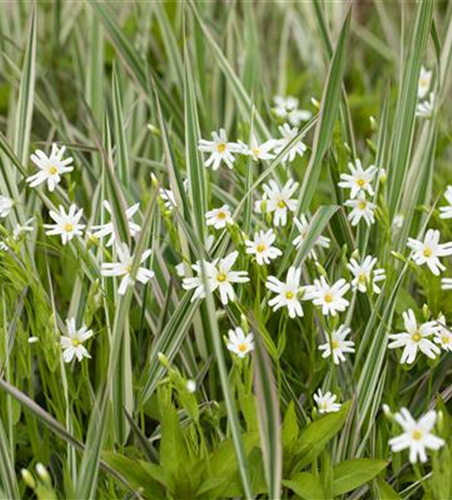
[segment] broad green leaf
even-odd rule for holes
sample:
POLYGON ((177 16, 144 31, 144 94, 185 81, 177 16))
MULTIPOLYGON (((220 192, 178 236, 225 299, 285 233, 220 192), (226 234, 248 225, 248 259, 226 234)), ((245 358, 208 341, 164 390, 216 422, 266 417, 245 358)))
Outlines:
POLYGON ((305 500, 321 500, 325 499, 323 488, 319 478, 315 476, 311 473, 303 472, 296 475, 293 479, 289 480, 283 480, 283 485, 290 489, 300 497, 305 500))
POLYGON ((349 492, 368 482, 386 468, 388 462, 384 460, 373 459, 369 458, 362 458, 343 461, 335 466, 333 470, 334 479, 333 484, 333 495, 338 496, 349 492))

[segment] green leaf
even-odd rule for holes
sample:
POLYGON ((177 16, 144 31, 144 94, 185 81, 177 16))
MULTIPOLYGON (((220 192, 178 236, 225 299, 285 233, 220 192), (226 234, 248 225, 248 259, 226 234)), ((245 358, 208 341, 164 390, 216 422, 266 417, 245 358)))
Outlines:
POLYGON ((378 500, 401 500, 401 498, 387 482, 380 478, 376 478, 376 489, 378 496, 378 500))
POLYGON ((303 472, 298 474, 291 480, 283 480, 283 485, 290 489, 299 496, 305 500, 323 500, 325 497, 322 485, 318 477, 315 476, 311 473, 303 472))
POLYGON ((334 467, 333 472, 334 479, 333 482, 333 495, 338 496, 351 491, 368 482, 385 469, 387 465, 387 461, 383 460, 367 458, 355 459, 343 461, 334 467))

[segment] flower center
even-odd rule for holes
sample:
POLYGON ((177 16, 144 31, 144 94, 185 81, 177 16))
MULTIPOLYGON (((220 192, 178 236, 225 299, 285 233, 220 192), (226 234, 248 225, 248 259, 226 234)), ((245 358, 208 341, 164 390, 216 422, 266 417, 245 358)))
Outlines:
POLYGON ((412 438, 417 441, 419 441, 422 437, 422 431, 417 429, 412 432, 412 438))
POLYGON ((442 338, 442 340, 444 344, 448 344, 450 342, 450 338, 448 336, 444 335, 442 338))
POLYGON ((432 256, 433 253, 431 248, 427 247, 423 250, 423 255, 428 258, 432 256))
POLYGON ((361 283, 365 283, 367 279, 366 276, 367 275, 363 272, 361 272, 358 277, 358 281, 361 283))
POLYGON ((217 281, 221 282, 225 282, 227 279, 227 275, 225 273, 219 272, 221 273, 218 273, 217 277, 217 281))
POLYGON ((126 266, 126 271, 129 275, 131 273, 132 269, 132 264, 130 264, 126 266))
POLYGON ((357 185, 362 188, 363 187, 364 187, 366 183, 365 179, 361 178, 357 180, 357 185))
POLYGON ((281 208, 281 209, 286 207, 286 205, 284 201, 282 200, 281 199, 278 203, 278 207, 281 208))
POLYGON ((416 333, 412 335, 412 339, 414 342, 418 342, 420 341, 422 337, 421 336, 417 331, 416 333))
POLYGON ((291 291, 287 291, 285 294, 286 299, 290 299, 289 300, 293 298, 294 296, 293 292, 291 291))
POLYGON ((333 297, 331 293, 329 292, 327 292, 324 297, 324 301, 327 303, 331 303, 333 301, 333 297))
POLYGON ((339 348, 340 346, 338 341, 337 340, 333 340, 331 344, 332 345, 332 349, 334 350, 339 348))
POLYGON ((366 208, 367 204, 368 203, 364 200, 362 200, 358 202, 358 205, 357 205, 360 210, 364 210, 366 208))
POLYGON ((72 344, 75 348, 76 347, 80 345, 80 341, 76 339, 72 339, 72 344))
POLYGON ((74 227, 72 223, 70 222, 66 222, 64 225, 64 231, 67 232, 72 232, 74 229, 74 227))
POLYGON ((54 175, 58 173, 58 170, 56 166, 52 165, 48 168, 48 170, 50 174, 50 175, 54 175))
POLYGON ((261 253, 265 251, 266 249, 266 245, 262 243, 261 243, 256 246, 256 251, 259 253, 261 253))
POLYGON ((244 343, 240 343, 239 345, 238 343, 237 349, 241 352, 246 352, 247 350, 247 345, 244 343))
POLYGON ((259 157, 261 150, 260 152, 260 148, 256 147, 255 147, 251 149, 253 156, 257 157, 258 155, 259 157))
POLYGON ((421 80, 420 78, 419 85, 421 87, 427 87, 428 85, 428 80, 423 78, 421 80))
POLYGON ((226 213, 222 211, 220 211, 219 213, 218 211, 217 218, 221 220, 227 219, 226 218, 226 213))
POLYGON ((217 145, 217 149, 218 153, 223 154, 225 152, 226 148, 226 144, 224 143, 220 143, 217 145))

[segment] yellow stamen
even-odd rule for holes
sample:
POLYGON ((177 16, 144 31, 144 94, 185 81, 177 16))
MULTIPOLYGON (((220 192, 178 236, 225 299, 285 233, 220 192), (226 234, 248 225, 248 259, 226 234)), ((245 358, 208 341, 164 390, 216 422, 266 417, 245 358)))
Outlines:
POLYGON ((423 250, 423 255, 428 258, 432 256, 432 252, 433 253, 431 248, 427 247, 423 250))
POLYGON ((327 292, 324 297, 325 302, 327 303, 331 303, 333 301, 333 297, 331 293, 329 292, 327 292))
POLYGON ((259 157, 260 152, 260 148, 254 147, 253 149, 252 147, 252 151, 251 149, 253 155, 257 157, 258 155, 259 157))
POLYGON ((444 336, 442 337, 442 341, 444 344, 448 344, 450 342, 450 338, 448 336, 444 336))
POLYGON ((80 345, 80 341, 76 339, 72 339, 72 344, 75 348, 76 347, 80 345))
POLYGON ((285 208, 286 205, 284 201, 282 200, 278 202, 278 207, 281 208, 285 208))
POLYGON ((219 143, 217 146, 217 152, 221 154, 225 152, 226 148, 226 144, 224 143, 219 143))
POLYGON ((266 245, 262 243, 261 243, 256 246, 256 251, 259 253, 261 253, 265 251, 266 249, 266 245))
POLYGON ((237 349, 241 352, 246 352, 247 350, 247 345, 243 343, 239 343, 241 344, 238 344, 237 349))
POLYGON ((332 341, 331 346, 332 344, 332 349, 334 350, 339 348, 340 346, 338 341, 337 340, 333 340, 335 341, 332 341))
POLYGON ((64 231, 67 232, 72 232, 74 228, 73 224, 69 222, 66 222, 64 225, 64 231))
POLYGON ((293 298, 294 295, 293 292, 289 291, 285 294, 286 299, 290 299, 289 300, 293 298))
POLYGON ((421 336, 417 331, 413 336, 412 334, 412 339, 414 342, 418 342, 420 341, 422 337, 421 336))
POLYGON ((366 274, 362 272, 361 272, 358 277, 358 281, 361 283, 365 283, 367 281, 366 274))
POLYGON ((221 220, 227 219, 226 218, 226 213, 222 211, 220 211, 219 213, 218 211, 217 218, 221 220))
POLYGON ((412 438, 417 441, 421 439, 422 437, 422 431, 417 429, 412 432, 412 438))
POLYGON ((358 207, 360 210, 364 210, 366 208, 367 204, 368 203, 364 200, 362 200, 358 203, 358 207))
POLYGON ((50 166, 48 170, 51 175, 54 175, 58 173, 58 171, 57 167, 53 166, 50 166))
POLYGON ((221 282, 225 282, 227 279, 227 275, 224 273, 218 273, 217 277, 217 281, 221 282))
POLYGON ((358 186, 362 188, 366 183, 365 179, 360 178, 360 179, 357 180, 357 182, 358 186))

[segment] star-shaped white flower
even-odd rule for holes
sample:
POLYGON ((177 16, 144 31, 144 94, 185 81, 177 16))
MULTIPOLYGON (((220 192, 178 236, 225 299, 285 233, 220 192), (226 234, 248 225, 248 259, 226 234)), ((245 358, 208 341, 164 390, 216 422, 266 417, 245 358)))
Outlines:
POLYGON ((31 232, 35 229, 33 225, 34 220, 34 216, 26 221, 22 224, 17 223, 13 229, 13 239, 17 241, 21 238, 27 233, 31 232))
POLYGON ((325 277, 321 275, 320 279, 314 280, 314 284, 306 287, 305 290, 304 300, 312 300, 313 304, 322 307, 322 313, 325 315, 330 315, 335 316, 337 312, 341 312, 345 311, 349 304, 349 301, 342 296, 350 289, 350 285, 344 279, 340 279, 332 285, 329 285, 325 277))
POLYGON ((288 269, 285 283, 281 281, 274 276, 269 276, 267 279, 266 286, 269 290, 277 295, 269 301, 269 305, 275 311, 283 307, 287 307, 289 316, 291 318, 299 317, 303 316, 303 308, 302 308, 299 296, 300 289, 301 269, 293 266, 288 269))
POLYGON ((243 154, 251 156, 254 161, 266 161, 271 160, 276 157, 272 152, 276 144, 276 140, 271 139, 262 143, 259 143, 255 135, 253 134, 250 141, 249 145, 240 142, 242 149, 243 154))
POLYGON ((408 409, 402 408, 400 412, 395 414, 395 419, 403 430, 402 434, 389 440, 389 444, 393 452, 398 452, 409 448, 409 459, 411 463, 417 463, 418 459, 423 463, 427 461, 426 449, 438 450, 445 444, 444 440, 436 436, 431 432, 435 426, 437 415, 434 410, 429 411, 417 421, 411 415, 408 409))
POLYGON ((75 318, 71 318, 66 321, 67 327, 67 336, 61 336, 60 341, 61 348, 63 349, 63 358, 66 363, 70 363, 75 356, 79 362, 84 358, 90 358, 88 351, 82 344, 88 339, 92 337, 93 332, 84 325, 79 329, 76 328, 75 318))
POLYGON ((48 188, 52 193, 61 180, 61 175, 73 171, 73 167, 69 165, 73 162, 72 156, 63 160, 63 156, 66 148, 64 146, 60 148, 54 143, 49 157, 41 150, 36 150, 34 154, 31 155, 32 162, 38 167, 39 171, 35 174, 27 178, 27 181, 30 185, 30 187, 35 187, 46 181, 48 188))
POLYGON ((432 360, 440 353, 440 349, 428 338, 440 331, 437 322, 433 321, 423 323, 418 326, 413 310, 409 309, 403 313, 404 324, 406 331, 401 333, 388 335, 392 341, 388 346, 389 349, 404 347, 400 361, 401 365, 405 363, 410 364, 414 362, 419 350, 432 360))
POLYGON ((323 394, 321 389, 318 389, 317 394, 314 394, 313 397, 317 405, 318 410, 320 414, 330 413, 339 411, 341 407, 341 404, 335 402, 337 398, 337 396, 333 394, 329 391, 323 394))
MULTIPOLYGON (((92 227, 93 232, 92 235, 97 238, 101 239, 107 236, 111 236, 110 237, 106 244, 106 247, 111 247, 116 240, 116 235, 114 226, 113 221, 111 221, 100 225, 96 225, 92 227)), ((134 223, 132 219, 139 209, 139 203, 137 203, 126 209, 125 213, 131 237, 135 237, 141 230, 141 228, 138 224, 134 223)), ((110 203, 106 200, 102 203, 106 211, 107 211, 111 219, 112 212, 110 203)))
POLYGON ((226 345, 228 350, 235 354, 240 358, 244 358, 248 354, 254 349, 254 337, 252 332, 246 335, 240 327, 237 328, 229 330, 227 343, 226 345))
MULTIPOLYGON (((297 136, 299 132, 297 127, 291 128, 289 124, 285 123, 283 126, 279 126, 278 129, 280 133, 282 138, 276 141, 275 148, 275 153, 280 154, 289 143, 297 136)), ((282 162, 293 162, 298 154, 301 158, 303 156, 307 149, 306 145, 300 139, 295 142, 287 153, 285 153, 282 159, 282 162)))
POLYGON ((211 153, 205 163, 205 167, 210 167, 211 165, 214 171, 218 169, 223 161, 231 170, 235 161, 234 154, 241 153, 243 152, 243 147, 238 143, 228 142, 225 130, 222 127, 217 134, 217 132, 212 132, 212 141, 208 141, 203 139, 200 139, 198 149, 204 153, 211 153))
POLYGON ((353 257, 347 267, 353 275, 353 279, 351 283, 354 290, 358 290, 359 292, 364 293, 368 291, 370 285, 374 293, 378 294, 382 291, 377 284, 379 281, 384 281, 386 277, 384 269, 374 269, 374 267, 377 262, 377 258, 367 255, 360 264, 353 257))
POLYGON ((269 183, 263 186, 265 198, 255 204, 258 212, 260 211, 264 199, 266 204, 266 209, 269 213, 273 213, 273 222, 275 226, 285 226, 287 223, 287 211, 294 212, 297 206, 297 200, 292 198, 293 195, 298 187, 298 184, 291 179, 289 179, 281 189, 275 180, 270 180, 269 183))
POLYGON ((0 196, 0 218, 4 218, 8 216, 12 209, 13 205, 13 200, 8 197, 1 195, 0 196))
POLYGON ((418 98, 421 99, 425 98, 429 91, 431 86, 432 75, 432 71, 427 69, 423 66, 422 65, 418 82, 418 98))
POLYGON ((299 104, 299 100, 295 97, 291 96, 284 97, 278 95, 274 97, 275 108, 274 106, 273 111, 279 118, 284 119, 288 118, 289 113, 297 109, 299 104))
POLYGON ((438 329, 435 333, 435 335, 433 339, 435 343, 437 343, 443 350, 447 351, 452 352, 452 332, 448 326, 447 327, 446 321, 444 315, 438 317, 437 323, 438 329))
POLYGON ((83 215, 83 209, 78 209, 75 204, 72 203, 67 214, 63 206, 59 205, 58 212, 51 210, 49 212, 50 217, 55 221, 55 224, 44 224, 44 228, 47 228, 46 235, 60 235, 62 240, 63 245, 72 240, 74 236, 78 236, 82 235, 82 231, 86 225, 79 223, 83 215))
MULTIPOLYGON (((154 277, 154 272, 150 269, 140 266, 137 271, 135 278, 134 280, 131 275, 134 256, 132 254, 127 244, 118 242, 116 246, 118 262, 107 263, 103 263, 101 269, 101 275, 108 277, 118 277, 122 278, 118 290, 118 295, 123 295, 126 293, 128 286, 133 286, 136 280, 143 284, 147 284, 149 280, 154 277)), ((140 260, 141 264, 145 262, 152 253, 152 249, 147 249, 142 254, 140 260)))
POLYGON ((426 264, 434 275, 438 275, 447 268, 438 260, 441 257, 452 255, 452 242, 448 242, 443 244, 439 244, 440 236, 440 231, 438 230, 429 229, 424 237, 424 241, 420 241, 409 237, 407 245, 413 252, 412 258, 417 265, 421 266, 426 264))
POLYGON ((226 225, 233 224, 233 219, 232 219, 229 206, 226 204, 219 208, 209 211, 205 214, 206 222, 207 226, 212 226, 216 229, 225 229, 226 225))
POLYGON ((322 357, 326 358, 332 355, 334 364, 338 365, 340 362, 344 362, 346 358, 344 354, 349 353, 355 353, 354 342, 350 340, 346 340, 351 331, 351 329, 342 324, 339 328, 331 333, 331 337, 326 343, 319 346, 319 350, 323 352, 322 357))
POLYGON ((351 222, 351 226, 356 226, 363 218, 368 226, 372 225, 375 221, 374 212, 376 208, 375 204, 367 200, 366 199, 364 193, 360 192, 357 196, 357 198, 352 200, 352 199, 346 201, 344 205, 352 208, 352 211, 348 214, 348 218, 351 222))
POLYGON ((440 214, 440 218, 444 219, 448 219, 452 218, 452 186, 448 185, 446 189, 446 193, 445 191, 444 196, 445 197, 448 203, 448 205, 440 207, 439 208, 440 214))
MULTIPOLYGON (((309 233, 311 225, 307 218, 305 214, 301 214, 299 220, 298 218, 294 218, 295 225, 299 232, 298 236, 293 240, 293 244, 297 249, 301 248, 307 237, 309 233)), ((329 248, 331 240, 328 238, 320 235, 316 240, 309 254, 309 256, 315 259, 317 258, 314 248, 315 245, 321 248, 329 248)))
POLYGON ((257 232, 254 237, 254 240, 246 240, 245 245, 247 246, 246 251, 247 254, 255 255, 256 261, 259 265, 270 264, 270 261, 282 255, 282 251, 272 245, 275 242, 276 236, 271 228, 266 232, 262 230, 257 232))
POLYGON ((349 162, 348 167, 349 165, 350 174, 341 174, 342 181, 337 185, 344 189, 350 189, 350 199, 354 199, 358 193, 367 193, 372 196, 374 193, 372 183, 377 172, 377 168, 373 165, 364 170, 360 159, 356 159, 355 162, 349 162))

